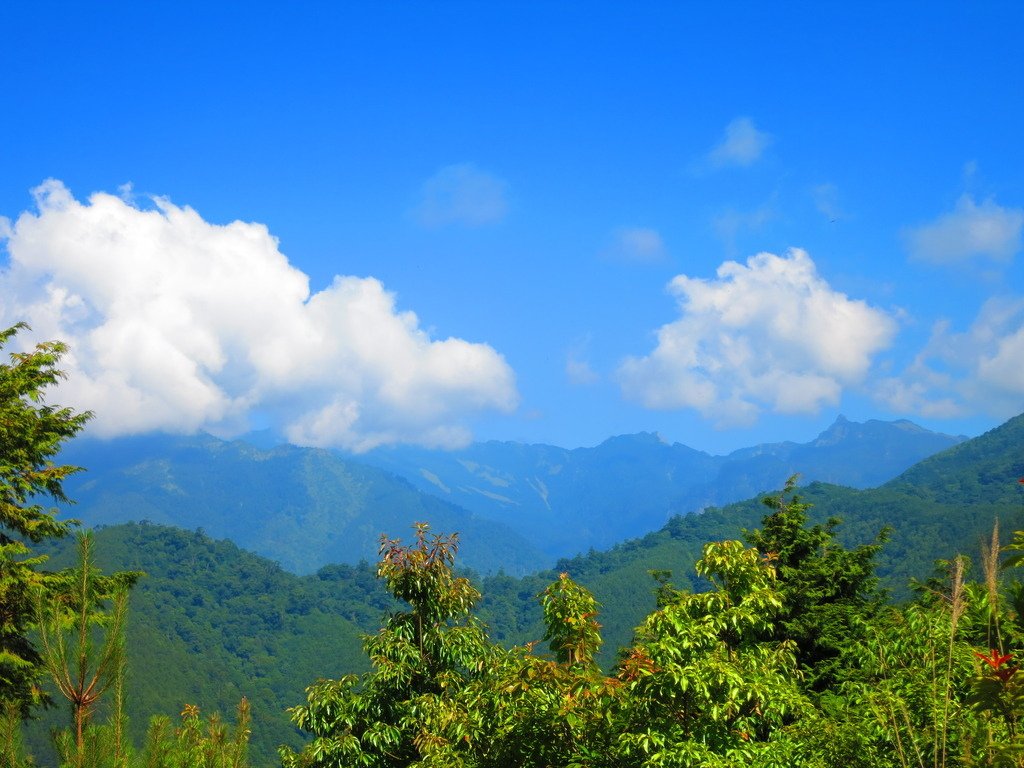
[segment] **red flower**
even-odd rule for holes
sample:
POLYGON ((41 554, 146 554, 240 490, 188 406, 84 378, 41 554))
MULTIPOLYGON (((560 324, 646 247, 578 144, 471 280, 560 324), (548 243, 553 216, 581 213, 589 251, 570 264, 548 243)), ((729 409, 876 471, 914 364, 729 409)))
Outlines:
POLYGON ((1012 654, 1000 655, 998 649, 991 649, 989 657, 979 652, 975 652, 976 656, 990 666, 994 670, 999 669, 1003 664, 1012 659, 1012 654))
POLYGON ((1003 668, 1003 665, 1012 660, 1012 654, 1001 655, 997 649, 991 649, 988 656, 975 651, 975 655, 989 666, 995 676, 1005 683, 1013 676, 1018 669, 1016 666, 1003 668))

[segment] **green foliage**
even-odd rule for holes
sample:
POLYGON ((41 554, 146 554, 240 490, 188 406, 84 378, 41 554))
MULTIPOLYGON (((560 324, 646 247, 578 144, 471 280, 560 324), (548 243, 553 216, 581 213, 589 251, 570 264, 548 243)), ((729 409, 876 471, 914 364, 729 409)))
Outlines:
MULTIPOLYGON (((126 655, 125 631, 129 590, 143 574, 132 571, 105 576, 95 565, 93 533, 88 532, 78 535, 78 566, 57 573, 36 593, 37 622, 43 662, 58 693, 69 702, 73 726, 52 731, 60 768, 248 768, 249 707, 244 698, 238 709, 238 725, 231 732, 214 714, 204 728, 197 707, 186 705, 180 728, 172 730, 166 717, 154 717, 148 732, 144 753, 135 752, 127 731, 128 719, 125 704, 126 655), (98 716, 103 711, 105 722, 98 716)), ((7 727, 13 724, 13 709, 9 706, 0 744, 11 765, 30 765, 19 752, 18 735, 7 727)))
MULTIPOLYGON (((989 654, 992 616, 985 585, 964 584, 965 607, 957 629, 957 655, 947 719, 941 681, 946 678, 941 609, 950 597, 938 595, 939 582, 918 596, 915 610, 926 616, 915 624, 899 618, 906 609, 852 611, 857 618, 832 663, 841 684, 822 685, 809 702, 799 689, 808 682, 791 666, 800 649, 775 637, 786 611, 787 580, 777 556, 760 562, 779 575, 769 585, 782 605, 755 610, 739 638, 726 634, 719 638, 745 666, 728 669, 729 654, 693 653, 684 671, 697 682, 733 679, 778 681, 780 668, 792 684, 780 697, 798 695, 785 715, 764 710, 755 694, 750 700, 754 719, 767 712, 760 733, 740 729, 714 748, 672 741, 644 752, 643 728, 651 727, 642 707, 658 712, 656 695, 676 695, 669 683, 641 695, 629 689, 645 658, 627 646, 621 667, 611 677, 589 664, 569 664, 553 644, 550 655, 534 655, 534 645, 504 649, 482 638, 454 674, 424 661, 417 641, 406 611, 365 566, 334 566, 300 579, 227 543, 159 526, 135 525, 99 530, 106 567, 141 568, 152 574, 132 593, 133 615, 146 612, 128 635, 145 673, 129 689, 134 724, 192 699, 224 712, 226 696, 250 695, 253 705, 253 765, 268 765, 266 742, 287 743, 298 760, 315 744, 357 743, 364 760, 370 741, 397 736, 410 750, 397 764, 481 766, 626 765, 663 760, 772 765, 871 766, 899 765, 897 744, 933 744, 936 734, 969 722, 974 725, 948 737, 947 757, 991 737, 993 745, 971 754, 988 765, 1013 745, 998 709, 981 710, 972 702, 982 663, 974 652, 989 654), (277 702, 299 699, 302 681, 326 673, 336 679, 318 683, 320 700, 362 727, 330 731, 304 749, 276 712, 277 702), (922 622, 937 624, 929 651, 899 657, 885 679, 860 657, 868 640, 898 647, 922 622), (369 630, 385 610, 402 628, 383 639, 369 662, 351 653, 356 633, 348 619, 369 630), (389 674, 395 701, 390 722, 374 718, 366 684, 375 675, 374 692, 381 695, 389 674), (881 690, 895 690, 901 732, 884 726, 881 690), (399 671, 422 670, 417 690, 401 688, 399 671), (754 666, 756 648, 776 661, 754 666), (145 664, 156 656, 167 663, 145 664)), ((596 598, 580 584, 552 573, 520 579, 500 575, 483 580, 485 590, 495 587, 489 617, 504 616, 500 636, 505 644, 590 626, 597 630, 596 598), (543 606, 524 607, 538 592, 546 592, 551 607, 545 624, 543 606), (570 620, 551 626, 556 615, 570 620)), ((431 594, 442 597, 456 611, 477 599, 470 583, 458 580, 453 558, 440 557, 433 536, 421 530, 422 542, 407 548, 394 541, 395 556, 381 564, 381 576, 392 570, 392 587, 419 605, 420 616, 432 616, 431 594)), ((608 559, 580 558, 586 580, 604 589, 602 624, 639 612, 639 625, 656 605, 650 577, 634 558, 641 551, 665 552, 663 564, 679 568, 665 541, 697 546, 693 538, 665 540, 652 534, 656 547, 649 551, 640 539, 601 557, 620 557, 629 569, 607 568, 608 559)), ((735 600, 743 591, 742 571, 727 558, 717 571, 681 572, 663 592, 661 610, 671 610, 680 600, 735 600)), ((853 551, 837 534, 802 560, 821 582, 853 551)), ((797 540, 828 528, 828 521, 798 524, 792 514, 773 536, 797 540)), ((1006 653, 1021 648, 1011 601, 999 620, 1006 653)), ((478 622, 467 613, 435 627, 441 633, 478 622)), ((712 611, 686 618, 697 627, 718 620, 712 611)), ((696 726, 695 732, 710 736, 727 718, 696 726)), ((745 700, 741 689, 728 704, 735 713, 745 700)), ((805 504, 783 493, 783 507, 805 504)), ((732 559, 751 558, 738 544, 732 559)), ((378 750, 372 764, 391 764, 378 750)), ((706 702, 720 695, 709 687, 706 702)), ((929 747, 928 758, 944 754, 929 747)))
MULTIPOLYGON (((299 700, 306 685, 318 676, 365 670, 369 665, 360 649, 360 633, 376 630, 384 613, 396 607, 371 565, 337 565, 303 578, 286 572, 273 562, 244 551, 229 542, 213 540, 201 533, 148 524, 131 524, 94 530, 96 563, 106 572, 138 569, 148 574, 131 591, 127 628, 127 678, 124 690, 132 715, 126 727, 132 743, 142 744, 150 717, 180 712, 187 703, 200 702, 204 712, 231 713, 243 696, 251 703, 252 733, 249 758, 254 766, 277 766, 277 746, 283 743, 299 749, 303 739, 290 723, 284 709, 299 700)), ((50 748, 49 729, 66 724, 50 710, 31 723, 25 735, 32 752, 46 766, 50 748)), ((53 568, 74 566, 74 541, 69 538, 46 547, 53 568)))
POLYGON ((564 577, 544 591, 542 599, 556 661, 533 656, 530 646, 504 650, 488 641, 479 622, 469 613, 479 594, 465 578, 454 575, 455 538, 428 534, 426 526, 418 525, 415 544, 406 547, 396 540, 383 540, 379 573, 394 596, 406 602, 411 610, 392 613, 384 627, 363 644, 374 668, 366 674, 319 681, 308 689, 306 705, 292 709, 293 721, 315 737, 301 753, 281 750, 285 768, 312 766, 534 766, 579 764, 580 756, 600 743, 609 746, 606 717, 618 682, 603 676, 592 660, 601 640, 593 613, 597 605, 588 592, 564 577))
POLYGON ((773 617, 783 606, 771 564, 754 549, 746 549, 736 540, 706 545, 696 571, 713 583, 713 589, 702 594, 680 593, 676 600, 651 614, 637 630, 636 644, 622 660, 620 674, 628 693, 623 714, 625 726, 619 740, 620 765, 700 765, 735 766, 771 763, 772 755, 790 754, 783 727, 810 706, 797 687, 798 672, 792 642, 763 641, 773 617))
POLYGON ((26 755, 22 734, 22 714, 17 702, 13 701, 7 701, 2 703, 0 710, 0 764, 9 768, 31 768, 34 764, 33 760, 26 755))
MULTIPOLYGON (((995 576, 999 537, 995 531, 985 553, 984 583, 967 582, 963 558, 949 561, 948 588, 934 581, 903 608, 882 603, 873 567, 882 541, 847 549, 836 541, 837 521, 808 525, 807 509, 789 484, 780 495, 768 497, 764 528, 748 535, 767 552, 729 540, 705 545, 694 572, 704 591, 673 588, 667 572, 658 572, 658 607, 641 622, 610 678, 593 662, 601 642, 594 595, 563 572, 539 594, 552 659, 533 654, 533 643, 505 650, 475 632, 473 643, 452 644, 460 627, 477 626, 468 612, 477 595, 452 572, 454 551, 442 536, 429 541, 422 527, 412 548, 386 541, 380 572, 393 592, 414 610, 393 615, 387 626, 365 643, 374 667, 370 674, 320 682, 309 689, 308 705, 294 710, 295 721, 317 737, 301 754, 284 753, 286 767, 360 765, 503 767, 739 766, 886 768, 1023 765, 1024 745, 1018 732, 1024 705, 1024 679, 1019 680, 1013 651, 979 649, 979 642, 1017 643, 1019 614, 1005 607, 995 576), (444 647, 461 649, 444 664, 431 664, 444 647)), ((506 579, 496 582, 508 592, 514 585, 506 579)))
POLYGON ((124 632, 129 590, 141 574, 134 572, 122 572, 105 578, 93 564, 93 534, 86 532, 78 536, 79 563, 76 568, 56 574, 46 590, 40 589, 36 596, 37 621, 44 665, 58 691, 71 705, 73 724, 72 731, 56 740, 63 764, 74 768, 107 765, 117 768, 127 768, 128 752, 124 730, 123 685, 125 670, 125 641, 124 632), (100 700, 112 686, 115 692, 115 702, 108 729, 91 727, 93 715, 100 700))
POLYGON ((539 595, 546 627, 545 636, 556 659, 552 660, 533 655, 534 643, 489 655, 484 675, 477 678, 455 699, 455 710, 462 713, 461 719, 477 724, 475 733, 466 733, 460 745, 457 732, 449 735, 445 743, 466 748, 449 752, 453 762, 457 754, 464 764, 498 768, 509 765, 526 766, 566 765, 575 766, 598 764, 613 748, 613 734, 608 725, 622 685, 617 679, 603 676, 594 659, 602 643, 597 616, 597 603, 589 591, 562 574, 539 595))
POLYGON ((540 595, 554 660, 534 656, 531 645, 504 650, 488 642, 469 612, 477 593, 453 573, 454 542, 444 537, 431 537, 421 525, 413 547, 385 540, 379 571, 394 594, 410 604, 411 610, 393 614, 384 628, 364 643, 374 668, 370 673, 320 681, 308 689, 307 704, 292 710, 294 722, 315 737, 300 754, 282 750, 285 768, 346 766, 587 766, 799 764, 784 727, 811 707, 796 685, 798 675, 792 642, 763 641, 772 617, 782 606, 771 565, 756 551, 734 541, 708 545, 696 571, 714 587, 704 594, 682 593, 642 624, 615 677, 605 677, 593 661, 600 639, 592 594, 563 575, 540 595), (770 755, 786 755, 773 764, 770 755))
MULTIPOLYGON (((1004 558, 1001 564, 1001 569, 1009 569, 1024 566, 1024 531, 1018 530, 1013 533, 1012 541, 1004 547, 1004 552, 1009 553, 1009 556, 1004 558)), ((1024 477, 1017 482, 1024 485, 1024 477)))
POLYGON ((601 764, 614 747, 614 734, 610 727, 613 708, 621 690, 619 680, 604 676, 594 664, 561 662, 533 655, 531 645, 491 654, 482 673, 450 697, 434 700, 435 707, 424 728, 438 736, 424 753, 424 763, 499 768, 506 766, 576 766, 601 764))
POLYGON ((859 734, 857 749, 868 754, 893 755, 900 766, 991 765, 993 743, 1006 740, 1006 729, 991 729, 991 718, 983 718, 970 702, 979 663, 973 647, 962 638, 971 633, 969 603, 972 599, 971 590, 965 589, 960 559, 951 564, 951 581, 948 593, 928 595, 903 609, 889 608, 867 627, 862 639, 848 648, 845 661, 851 671, 851 681, 843 688, 848 706, 847 727, 859 734))
MULTIPOLYGON (((56 366, 67 347, 57 342, 38 344, 31 353, 10 353, 10 364, 0 364, 0 608, 0 704, 16 702, 23 716, 27 715, 31 706, 39 701, 38 681, 41 675, 40 658, 28 635, 34 616, 33 592, 46 583, 46 576, 38 570, 44 558, 33 556, 29 544, 67 535, 71 522, 56 519, 57 510, 42 505, 41 500, 47 498, 57 502, 68 502, 63 489, 63 481, 79 468, 52 462, 63 442, 77 433, 91 415, 48 404, 45 397, 47 388, 57 383, 63 374, 56 366)), ((19 324, 0 332, 0 349, 27 325, 19 324)))
MULTIPOLYGON (((786 766, 1013 765, 1020 712, 1014 684, 1000 686, 1010 661, 983 675, 989 637, 1016 644, 1015 614, 991 599, 987 586, 962 582, 957 595, 931 583, 911 606, 880 608, 875 603, 870 556, 853 580, 865 587, 845 618, 852 631, 830 659, 838 682, 823 684, 807 697, 796 638, 776 635, 788 613, 786 590, 799 583, 816 598, 800 604, 805 626, 815 627, 830 593, 820 590, 858 550, 847 550, 833 540, 830 525, 806 523, 803 502, 782 493, 764 523, 778 551, 761 553, 732 540, 706 546, 690 583, 703 589, 673 588, 663 573, 660 607, 643 620, 610 678, 593 663, 601 641, 594 595, 565 575, 541 591, 540 631, 550 643, 551 655, 535 655, 533 644, 505 649, 489 641, 471 611, 480 593, 454 570, 455 541, 419 527, 412 546, 384 539, 378 575, 393 595, 391 601, 373 589, 366 569, 339 566, 300 581, 252 562, 253 605, 236 595, 238 610, 260 612, 286 629, 328 607, 357 616, 357 607, 337 598, 342 587, 390 612, 384 628, 364 641, 371 671, 359 675, 360 662, 347 663, 352 673, 311 685, 304 706, 293 709, 293 721, 313 738, 304 748, 282 750, 285 766, 587 766, 604 768, 649 765, 786 766), (256 595, 290 583, 292 604, 260 608, 256 595), (783 561, 808 572, 783 575, 783 561), (954 631, 949 605, 961 604, 954 631)), ((184 587, 209 571, 211 581, 237 579, 238 568, 216 569, 241 555, 203 537, 151 526, 136 526, 99 532, 133 544, 126 551, 173 549, 180 558, 172 570, 162 567, 180 593, 162 592, 161 607, 172 614, 169 628, 189 619, 172 606, 195 594, 184 587)), ((506 578, 496 582, 517 598, 531 583, 506 578)))
MULTIPOLYGON (((124 741, 123 734, 114 723, 92 724, 85 727, 80 743, 71 729, 55 732, 54 737, 58 752, 61 756, 60 768, 249 768, 248 743, 250 732, 248 703, 244 698, 237 708, 237 723, 231 728, 215 714, 203 721, 198 707, 187 705, 181 714, 180 726, 172 726, 170 719, 163 715, 152 717, 143 749, 138 751, 124 741)), ((33 762, 11 764, 13 768, 30 768, 33 762)))
POLYGON ((557 581, 547 587, 540 596, 544 619, 547 629, 543 639, 549 642, 558 662, 562 664, 592 664, 601 645, 600 626, 596 620, 598 604, 589 591, 572 581, 566 573, 562 573, 557 581))
POLYGON ((154 717, 151 721, 141 762, 138 768, 248 768, 248 744, 250 733, 250 709, 247 700, 243 698, 238 705, 236 723, 233 728, 228 727, 216 714, 209 716, 204 724, 199 708, 193 705, 186 705, 180 716, 181 722, 178 727, 172 727, 169 718, 162 716, 154 717))
POLYGON ((775 640, 792 640, 796 645, 797 658, 808 688, 818 690, 835 685, 840 677, 838 658, 843 647, 856 640, 864 622, 882 606, 884 596, 878 591, 875 573, 875 559, 887 534, 884 529, 873 543, 847 549, 836 541, 839 518, 832 518, 823 524, 807 526, 807 511, 811 506, 794 494, 796 479, 795 475, 789 479, 781 493, 764 497, 763 502, 772 512, 763 518, 761 529, 746 533, 747 541, 762 551, 775 568, 782 605, 767 636, 775 640))
POLYGON ((294 724, 314 737, 300 753, 284 748, 280 754, 286 768, 352 765, 373 766, 404 766, 414 764, 436 736, 422 725, 420 712, 430 711, 435 700, 463 687, 474 675, 479 674, 491 649, 482 627, 468 612, 480 594, 465 577, 456 577, 452 570, 458 539, 429 533, 426 524, 417 524, 415 544, 405 547, 397 540, 382 539, 379 572, 393 595, 409 605, 410 610, 393 612, 378 634, 365 638, 364 647, 373 669, 362 676, 347 675, 337 680, 321 680, 307 689, 307 703, 291 710, 294 724))

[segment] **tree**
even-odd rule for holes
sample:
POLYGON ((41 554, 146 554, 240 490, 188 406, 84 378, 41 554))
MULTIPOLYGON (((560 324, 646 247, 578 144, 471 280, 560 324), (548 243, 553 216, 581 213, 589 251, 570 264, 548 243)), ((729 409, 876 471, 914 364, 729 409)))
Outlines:
POLYGON ((250 733, 250 709, 248 701, 244 697, 238 705, 236 724, 232 729, 216 714, 209 716, 204 726, 199 707, 192 705, 186 705, 180 715, 181 725, 172 729, 170 718, 162 716, 153 717, 149 727, 143 761, 146 768, 248 768, 248 744, 250 733))
MULTIPOLYGON (((37 683, 43 673, 40 656, 29 637, 35 614, 34 593, 49 577, 38 569, 46 557, 33 554, 30 546, 46 539, 64 537, 74 521, 57 519, 57 510, 41 503, 46 500, 67 504, 62 481, 81 468, 56 464, 53 460, 64 442, 79 432, 92 414, 47 404, 46 391, 64 376, 57 366, 67 347, 60 342, 39 343, 31 352, 10 354, 10 364, 0 364, 0 703, 14 703, 23 717, 42 699, 37 683)), ((0 333, 0 349, 27 325, 20 323, 0 333)))
POLYGON ((533 643, 506 650, 490 642, 470 611, 479 594, 465 578, 456 577, 453 569, 456 538, 429 534, 427 526, 419 523, 412 547, 384 538, 378 570, 393 595, 409 604, 411 610, 393 613, 382 630, 364 642, 374 670, 362 676, 349 675, 338 680, 322 680, 307 689, 307 705, 292 709, 293 721, 315 737, 300 754, 281 750, 285 768, 328 768, 344 766, 498 768, 591 765, 611 748, 608 712, 621 685, 617 679, 605 677, 593 659, 601 644, 594 597, 564 574, 540 595, 553 659, 533 655, 533 643))
POLYGON ((573 767, 606 765, 615 740, 610 718, 623 686, 617 678, 604 676, 594 658, 602 643, 596 618, 598 603, 590 592, 563 573, 539 595, 546 628, 544 639, 548 641, 554 660, 533 654, 534 642, 505 651, 497 649, 487 657, 487 668, 452 699, 442 717, 435 717, 451 747, 444 756, 448 764, 484 768, 568 766, 573 767), (461 741, 454 730, 443 728, 446 722, 471 722, 476 729, 465 729, 461 741))
POLYGON ((614 726, 619 729, 616 766, 710 766, 805 765, 784 727, 809 709, 809 701, 799 692, 793 642, 764 640, 766 631, 782 603, 772 565, 755 549, 745 549, 739 540, 706 544, 695 570, 712 584, 712 590, 698 594, 678 592, 673 600, 648 616, 638 628, 634 645, 625 651, 617 672, 626 692, 614 726))
POLYGON ((832 517, 823 525, 807 526, 807 510, 811 507, 794 494, 797 476, 789 478, 781 493, 766 497, 761 501, 772 511, 763 518, 762 529, 746 533, 747 541, 765 555, 775 567, 778 589, 782 604, 767 636, 776 641, 791 640, 796 643, 797 658, 808 688, 821 691, 837 682, 840 651, 858 636, 864 621, 879 610, 885 597, 878 589, 874 560, 888 533, 884 529, 873 543, 847 550, 836 541, 836 532, 841 520, 832 517))
MULTIPOLYGON (((59 692, 72 706, 73 732, 69 738, 59 739, 59 746, 66 764, 80 768, 95 764, 100 755, 108 751, 114 768, 123 768, 127 763, 122 689, 125 671, 125 628, 128 592, 141 574, 137 572, 121 572, 104 577, 94 565, 92 533, 79 534, 79 566, 53 575, 56 583, 37 595, 37 623, 42 649, 42 660, 59 692), (99 700, 113 686, 115 693, 115 705, 108 734, 103 732, 100 746, 86 743, 87 730, 99 700), (104 609, 108 600, 111 605, 109 610, 104 609)), ((93 729, 93 736, 101 732, 93 729)))
POLYGON ((570 579, 567 573, 561 573, 558 580, 547 587, 540 596, 546 628, 544 640, 549 642, 558 662, 562 664, 573 665, 577 664, 592 665, 602 643, 599 624, 596 620, 598 604, 590 592, 570 579))
POLYGON ((438 711, 438 701, 453 694, 487 666, 485 658, 493 649, 478 621, 469 612, 480 594, 465 577, 456 577, 453 570, 458 537, 430 534, 427 524, 416 524, 416 541, 409 547, 396 540, 382 538, 378 573, 394 596, 408 604, 411 610, 394 612, 378 633, 365 639, 364 646, 374 668, 364 675, 347 675, 337 680, 320 680, 307 689, 307 703, 291 710, 293 723, 315 737, 299 754, 283 748, 281 754, 285 768, 332 768, 352 765, 389 768, 411 765, 444 746, 435 728, 428 727, 431 712, 438 711))

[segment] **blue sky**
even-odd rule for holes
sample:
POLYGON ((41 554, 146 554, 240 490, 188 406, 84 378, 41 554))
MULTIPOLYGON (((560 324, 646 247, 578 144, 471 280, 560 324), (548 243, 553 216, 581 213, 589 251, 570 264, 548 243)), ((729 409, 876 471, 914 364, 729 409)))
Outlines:
POLYGON ((1012 3, 764 4, 441 3, 334 4, 40 3, 5 10, 0 70, 6 73, 0 134, 0 321, 29 320, 36 338, 64 337, 73 346, 63 400, 96 411, 96 435, 206 429, 225 436, 270 424, 300 443, 362 449, 398 441, 453 446, 472 437, 590 446, 610 435, 645 430, 712 452, 781 439, 808 440, 836 418, 908 418, 937 430, 975 435, 1024 410, 1024 282, 1019 271, 1024 223, 1024 59, 1019 52, 1024 10, 1012 3))

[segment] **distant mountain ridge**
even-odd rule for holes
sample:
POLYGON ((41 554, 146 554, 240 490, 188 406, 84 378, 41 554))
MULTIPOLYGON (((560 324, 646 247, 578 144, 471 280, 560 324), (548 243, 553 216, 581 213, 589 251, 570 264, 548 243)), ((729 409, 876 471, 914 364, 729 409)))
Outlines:
POLYGON ((187 437, 151 435, 105 441, 81 438, 68 445, 61 460, 88 468, 67 483, 68 494, 79 503, 67 512, 93 526, 143 520, 203 531, 276 561, 293 573, 309 573, 331 562, 375 561, 380 534, 402 535, 414 521, 428 521, 438 531, 459 531, 464 542, 460 562, 484 574, 499 571, 518 576, 549 566, 558 558, 610 546, 661 528, 671 517, 746 498, 781 487, 789 475, 800 471, 805 482, 819 480, 861 487, 893 478, 913 463, 961 440, 902 422, 851 422, 841 417, 813 442, 764 444, 717 457, 648 433, 612 437, 596 447, 569 450, 552 446, 489 442, 450 452, 411 448, 382 449, 360 456, 273 443, 272 435, 254 435, 259 447, 243 440, 225 441, 206 435, 187 437))
POLYGON ((226 442, 208 435, 189 437, 155 435, 104 441, 80 438, 67 446, 60 459, 87 469, 64 483, 69 496, 78 503, 67 511, 90 526, 144 521, 204 531, 276 561, 293 573, 310 573, 329 563, 376 561, 381 533, 404 534, 415 521, 429 521, 437 530, 460 531, 466 541, 462 550, 464 564, 485 573, 500 568, 517 575, 541 568, 549 559, 512 528, 416 490, 407 481, 367 464, 347 460, 330 451, 283 445, 265 451, 241 441, 226 442))
POLYGON ((803 482, 819 481, 863 489, 884 483, 923 459, 962 442, 966 437, 938 434, 905 420, 853 422, 842 416, 810 443, 781 442, 743 448, 724 456, 714 456, 679 443, 669 444, 652 432, 613 437, 592 448, 563 449, 553 446, 491 441, 450 452, 410 447, 380 448, 355 458, 402 476, 421 491, 450 501, 489 519, 500 520, 536 541, 550 555, 561 557, 592 548, 601 549, 660 527, 673 515, 685 514, 751 497, 781 487, 789 476, 799 473, 803 482))

